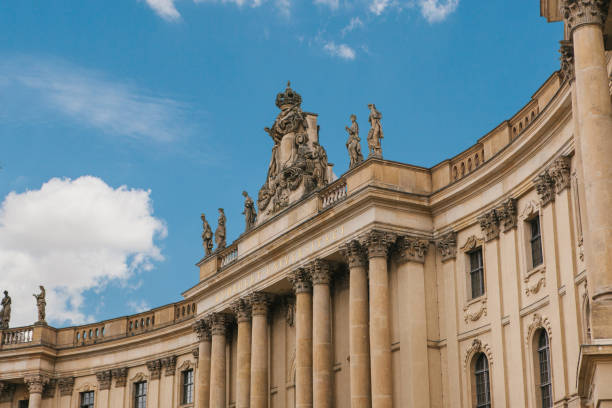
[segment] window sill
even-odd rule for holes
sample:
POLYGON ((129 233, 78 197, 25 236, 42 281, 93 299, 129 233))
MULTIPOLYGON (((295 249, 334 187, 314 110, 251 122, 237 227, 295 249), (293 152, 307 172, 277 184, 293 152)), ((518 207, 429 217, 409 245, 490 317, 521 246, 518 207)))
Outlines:
POLYGON ((486 293, 478 297, 470 299, 467 301, 465 306, 468 307, 474 304, 484 301, 488 300, 487 299, 486 293))

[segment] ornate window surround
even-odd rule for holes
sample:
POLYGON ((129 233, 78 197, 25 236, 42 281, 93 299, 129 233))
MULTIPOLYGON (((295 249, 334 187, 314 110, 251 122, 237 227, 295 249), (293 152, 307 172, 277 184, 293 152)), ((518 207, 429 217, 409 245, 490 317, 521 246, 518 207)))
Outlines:
POLYGON ((527 370, 528 374, 527 379, 529 383, 529 397, 532 401, 531 406, 540 407, 541 405, 538 398, 537 389, 539 382, 539 372, 537 354, 537 338, 536 334, 543 330, 547 333, 548 337, 550 354, 550 371, 551 383, 554 396, 554 381, 551 380, 554 378, 554 368, 552 352, 553 346, 553 339, 550 319, 538 312, 534 312, 531 323, 527 326, 527 334, 525 340, 527 348, 528 367, 531 368, 527 370))
POLYGON ((176 373, 174 382, 173 386, 175 391, 174 393, 175 397, 174 406, 184 408, 191 407, 195 407, 196 394, 195 387, 197 380, 197 372, 196 363, 190 359, 185 359, 179 366, 177 363, 176 373), (182 404, 182 380, 182 372, 190 369, 193 370, 194 376, 194 402, 189 404, 182 404))
POLYGON ((129 391, 125 393, 128 399, 126 407, 134 407, 135 395, 135 389, 134 384, 139 382, 146 381, 147 383, 147 404, 148 402, 149 394, 149 389, 150 381, 149 377, 141 371, 139 371, 132 377, 128 381, 127 387, 129 387, 129 391))
POLYGON ((545 222, 542 212, 542 207, 539 201, 530 198, 524 205, 520 213, 519 220, 519 236, 520 241, 519 250, 521 262, 521 267, 524 285, 525 296, 529 296, 537 294, 541 288, 546 286, 546 271, 545 234, 543 230, 543 226, 545 222), (530 241, 531 235, 530 223, 535 217, 539 217, 540 223, 540 232, 542 247, 542 263, 536 267, 532 267, 531 250, 530 241))
POLYGON ((71 402, 70 406, 73 408, 79 408, 80 404, 81 392, 94 391, 94 407, 98 408, 99 394, 99 388, 95 382, 85 382, 78 387, 74 386, 74 391, 71 397, 71 402))
POLYGON ((483 316, 487 316, 487 285, 485 259, 485 240, 474 235, 470 235, 467 239, 465 243, 461 248, 464 254, 464 277, 465 287, 464 294, 465 297, 463 310, 464 314, 464 320, 466 324, 479 320, 483 316), (471 298, 471 283, 469 254, 480 247, 482 252, 483 262, 483 276, 484 292, 482 295, 475 298, 471 298), (477 307, 474 305, 481 305, 477 307))
POLYGON ((493 356, 490 347, 488 343, 483 343, 481 339, 477 338, 474 338, 471 344, 465 352, 464 361, 463 363, 467 389, 468 391, 466 394, 465 406, 475 406, 475 391, 476 387, 474 381, 475 365, 476 361, 475 357, 480 353, 484 353, 487 357, 489 368, 489 382, 491 390, 495 389, 493 385, 494 376, 493 373, 493 356))

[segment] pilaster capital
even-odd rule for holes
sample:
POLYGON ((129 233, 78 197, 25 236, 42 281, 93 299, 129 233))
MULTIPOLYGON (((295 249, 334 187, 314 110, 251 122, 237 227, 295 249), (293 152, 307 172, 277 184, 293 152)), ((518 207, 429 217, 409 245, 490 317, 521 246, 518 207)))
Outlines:
POLYGON ((249 295, 249 302, 251 306, 253 315, 260 315, 266 316, 273 299, 273 297, 271 294, 263 292, 254 292, 249 295))
POLYGON ((570 173, 571 171, 570 158, 565 156, 561 156, 555 160, 549 168, 549 173, 552 178, 554 182, 555 191, 558 195, 565 189, 571 187, 571 177, 570 173))
POLYGON ((481 229, 485 235, 485 241, 490 241, 495 239, 499 237, 499 231, 500 233, 499 225, 500 221, 496 209, 491 209, 478 217, 478 219, 481 229))
POLYGON ((174 356, 169 356, 161 359, 161 364, 164 369, 165 376, 173 376, 175 373, 176 365, 177 361, 177 357, 173 355, 174 356))
POLYGON ((57 379, 51 378, 50 378, 48 382, 44 385, 43 390, 42 397, 43 399, 47 399, 54 398, 56 389, 57 387, 57 379))
POLYGON ((303 293, 307 293, 312 292, 312 283, 311 279, 310 274, 307 268, 303 267, 300 267, 289 273, 288 278, 292 285, 293 285, 293 289, 296 294, 303 293))
POLYGON ((115 388, 125 387, 127 381, 127 377, 128 371, 127 367, 124 367, 120 368, 112 369, 111 372, 112 377, 115 379, 115 388))
POLYGON ((58 380, 58 384, 60 392, 60 396, 72 396, 75 381, 75 377, 65 377, 58 380))
POLYGON ((103 370, 105 371, 96 372, 96 377, 98 382, 99 388, 99 390, 106 390, 110 389, 112 379, 112 375, 110 370, 103 370))
POLYGON ((35 374, 33 375, 29 375, 24 377, 24 381, 27 387, 30 394, 34 393, 38 393, 42 394, 44 386, 50 380, 47 376, 39 374, 35 374))
POLYGON ((533 181, 540 199, 542 208, 551 202, 554 201, 555 197, 554 193, 555 185, 555 181, 551 176, 548 169, 546 169, 536 177, 533 181))
POLYGON ((561 73, 563 81, 571 81, 575 79, 574 56, 573 42, 569 40, 561 40, 560 43, 560 47, 559 51, 561 55, 560 54, 561 68, 561 73))
POLYGON ((365 267, 367 264, 367 258, 365 250, 357 240, 351 240, 341 245, 339 249, 342 256, 345 258, 349 265, 349 268, 361 267, 365 267))
POLYGON ((310 273, 313 286, 314 285, 329 285, 332 279, 332 273, 331 266, 328 261, 317 259, 310 264, 310 273))
POLYGON ((199 341, 206 341, 210 342, 211 340, 211 335, 210 328, 207 324, 205 319, 200 319, 195 321, 192 325, 193 330, 196 332, 197 337, 199 341))
POLYGON ((390 247, 395 243, 397 237, 396 234, 379 230, 372 230, 360 237, 360 242, 363 247, 367 249, 368 258, 382 257, 386 258, 388 255, 390 247))
POLYGON ((517 212, 516 199, 512 198, 509 198, 500 205, 495 210, 497 217, 503 228, 503 231, 506 232, 512 229, 517 227, 517 212))
POLYGON ((0 403, 3 402, 12 402, 15 393, 16 387, 16 385, 14 384, 3 381, 0 381, 0 403))
POLYGON ((217 335, 226 336, 228 327, 232 321, 232 316, 228 314, 224 313, 213 313, 205 317, 207 324, 210 328, 211 334, 213 336, 217 335))
POLYGON ((444 235, 438 240, 436 244, 441 256, 442 263, 451 259, 455 259, 456 255, 457 243, 457 235, 455 231, 450 231, 444 235))
POLYGON ((595 24, 600 26, 603 28, 607 17, 610 4, 610 0, 562 0, 560 6, 561 13, 566 21, 568 29, 571 35, 575 29, 583 25, 595 24))
POLYGON ((238 299, 231 304, 230 307, 235 316, 238 323, 251 321, 251 306, 249 297, 247 297, 238 299))
POLYGON ((424 263, 429 246, 429 241, 416 237, 404 236, 400 236, 397 240, 395 249, 396 253, 396 258, 399 263, 413 262, 424 263))
POLYGON ((157 360, 148 361, 146 364, 148 370, 150 375, 150 379, 153 380, 157 380, 160 378, 162 365, 160 359, 155 359, 157 360))

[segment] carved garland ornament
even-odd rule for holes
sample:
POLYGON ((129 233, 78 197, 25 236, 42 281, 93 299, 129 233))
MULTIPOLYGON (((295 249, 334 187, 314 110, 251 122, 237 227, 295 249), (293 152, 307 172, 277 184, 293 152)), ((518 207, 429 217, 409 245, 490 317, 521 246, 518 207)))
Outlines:
POLYGON ((551 324, 548 318, 542 316, 538 313, 533 314, 533 319, 528 328, 526 339, 526 342, 528 345, 531 339, 536 329, 542 328, 546 331, 550 342, 552 338, 551 324))
POLYGON ((487 316, 487 300, 488 299, 484 298, 477 303, 481 305, 476 312, 470 313, 469 310, 469 305, 465 305, 463 309, 464 313, 464 320, 466 324, 471 321, 476 321, 483 316, 487 316))
MULTIPOLYGON (((546 281, 545 276, 542 276, 532 285, 526 285, 525 290, 525 294, 528 296, 531 294, 537 294, 540 290, 541 288, 546 286, 546 281)), ((527 284, 527 283, 529 279, 525 277, 525 283, 527 284)))
POLYGON ((486 354, 489 364, 489 365, 493 365, 493 358, 491 350, 488 344, 483 344, 481 340, 476 338, 473 341, 471 346, 467 349, 466 354, 464 360, 464 369, 469 369, 469 363, 473 356, 480 352, 482 352, 486 354))
POLYGON ((566 21, 570 34, 577 28, 583 25, 594 24, 601 26, 603 28, 607 17, 610 4, 610 0, 562 0, 560 7, 561 13, 566 21))

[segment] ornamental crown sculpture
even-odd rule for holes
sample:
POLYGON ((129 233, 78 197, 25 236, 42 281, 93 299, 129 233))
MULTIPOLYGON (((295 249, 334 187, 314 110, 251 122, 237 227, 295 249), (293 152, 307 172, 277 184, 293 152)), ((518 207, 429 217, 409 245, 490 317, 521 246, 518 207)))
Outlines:
POLYGON ((290 81, 288 81, 287 86, 284 92, 278 93, 276 97, 276 106, 281 110, 283 106, 290 105, 301 105, 302 100, 301 95, 291 89, 290 85, 290 81))

